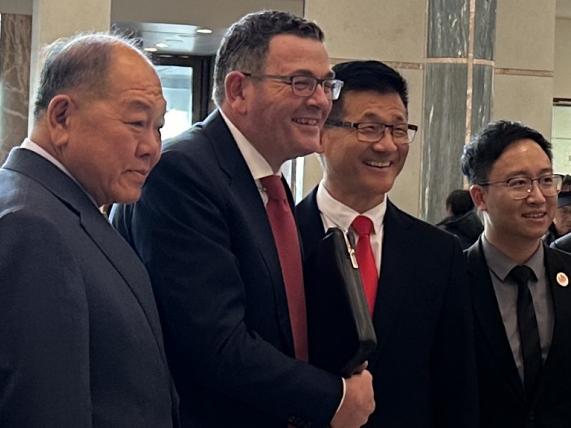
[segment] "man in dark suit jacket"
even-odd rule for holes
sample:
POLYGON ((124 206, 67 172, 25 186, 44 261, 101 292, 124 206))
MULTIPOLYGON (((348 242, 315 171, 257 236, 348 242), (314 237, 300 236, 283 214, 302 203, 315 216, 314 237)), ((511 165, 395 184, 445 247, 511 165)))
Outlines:
MULTIPOLYGON (((295 335, 304 331, 294 330, 290 316, 292 304, 283 276, 287 269, 278 250, 265 205, 270 205, 268 187, 262 183, 266 177, 275 178, 284 193, 286 187, 279 174, 280 167, 286 160, 318 150, 320 130, 340 85, 331 72, 321 30, 314 24, 284 12, 266 11, 247 15, 231 27, 219 50, 216 61, 214 98, 220 109, 188 131, 166 143, 161 160, 144 187, 141 199, 134 206, 119 206, 112 214, 114 224, 135 248, 149 270, 164 328, 167 354, 181 398, 181 411, 184 426, 205 428, 232 427, 264 428, 298 426, 351 428, 362 425, 373 408, 371 378, 367 371, 343 382, 341 378, 311 366, 305 361, 295 335)), ((292 218, 291 205, 284 202, 284 210, 292 218)), ((301 264, 297 243, 292 252, 301 264)), ((288 239, 296 239, 295 229, 288 239)))
POLYGON ((57 42, 51 47, 42 74, 31 135, 20 147, 13 150, 0 170, 0 427, 171 427, 175 425, 177 398, 170 377, 163 347, 161 329, 148 275, 136 255, 100 212, 98 206, 116 201, 132 202, 137 198, 146 175, 159 158, 160 139, 157 130, 163 120, 165 105, 158 77, 147 59, 127 42, 115 36, 85 35, 57 42))
POLYGON ((416 127, 408 124, 406 83, 398 72, 378 61, 357 61, 334 65, 333 70, 344 83, 340 98, 334 102, 322 136, 324 178, 317 188, 297 206, 296 213, 303 239, 304 257, 308 260, 328 227, 337 226, 355 237, 357 257, 363 244, 371 249, 372 279, 363 274, 369 261, 359 260, 364 287, 378 340, 378 347, 369 361, 377 407, 366 426, 388 428, 448 427, 453 428, 474 426, 476 415, 475 375, 471 325, 468 315, 468 291, 465 285, 465 269, 459 244, 454 237, 401 211, 386 197, 404 164, 416 127), (359 237, 355 223, 357 217, 367 219, 373 227, 370 237, 359 237))
POLYGON ((501 121, 488 125, 465 149, 461 167, 471 183, 470 193, 484 220, 484 233, 476 243, 466 251, 473 302, 480 401, 480 426, 484 428, 561 428, 571 426, 571 291, 568 286, 571 273, 571 256, 547 246, 541 241, 554 216, 562 176, 553 175, 551 146, 540 133, 519 123, 501 121))

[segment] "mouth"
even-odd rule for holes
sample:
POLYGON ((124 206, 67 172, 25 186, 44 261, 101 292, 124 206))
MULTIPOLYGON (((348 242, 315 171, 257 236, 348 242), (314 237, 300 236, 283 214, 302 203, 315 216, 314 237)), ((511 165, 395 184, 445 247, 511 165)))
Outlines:
POLYGON ((297 124, 299 125, 308 126, 319 126, 320 124, 320 120, 318 119, 312 118, 300 117, 298 118, 293 118, 292 121, 297 124))
POLYGON ((369 161, 364 161, 364 164, 371 167, 375 168, 382 169, 390 167, 393 163, 392 161, 377 161, 367 160, 369 161))
POLYGON ((523 217, 527 219, 536 220, 540 220, 545 218, 547 214, 548 213, 541 211, 543 212, 532 212, 523 214, 523 217))

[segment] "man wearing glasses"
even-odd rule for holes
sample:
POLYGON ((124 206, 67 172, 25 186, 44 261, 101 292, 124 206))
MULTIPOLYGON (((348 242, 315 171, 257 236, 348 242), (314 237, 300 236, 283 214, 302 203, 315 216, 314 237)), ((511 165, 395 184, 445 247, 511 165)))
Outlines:
POLYGON ((563 176, 553 174, 551 145, 540 133, 519 123, 500 121, 488 125, 465 149, 462 159, 462 168, 471 185, 470 192, 475 204, 483 214, 484 232, 478 242, 466 250, 473 300, 480 403, 480 426, 487 428, 523 427, 554 428, 571 427, 571 290, 568 285, 571 274, 571 256, 547 247, 541 240, 553 219, 563 176))
POLYGON ((399 210, 387 197, 403 165, 418 127, 408 122, 406 82, 398 72, 379 61, 356 61, 334 65, 333 71, 344 84, 339 98, 335 100, 322 136, 324 177, 318 187, 296 207, 296 212, 302 236, 305 259, 310 258, 326 229, 336 226, 348 232, 356 243, 356 252, 365 293, 378 340, 378 348, 369 360, 368 368, 373 375, 376 409, 366 426, 385 428, 459 428, 476 426, 476 400, 473 343, 464 261, 457 238, 399 210))
POLYGON ((139 253, 150 273, 164 329, 167 355, 181 400, 181 414, 184 427, 219 428, 284 428, 288 426, 353 428, 363 425, 374 408, 371 377, 368 370, 345 380, 307 364, 306 312, 300 250, 290 195, 279 169, 288 160, 320 149, 320 130, 342 85, 330 68, 321 30, 314 24, 285 12, 267 11, 246 15, 229 29, 216 56, 214 98, 219 109, 185 133, 165 143, 162 159, 143 189, 140 204, 116 208, 112 220, 139 253))

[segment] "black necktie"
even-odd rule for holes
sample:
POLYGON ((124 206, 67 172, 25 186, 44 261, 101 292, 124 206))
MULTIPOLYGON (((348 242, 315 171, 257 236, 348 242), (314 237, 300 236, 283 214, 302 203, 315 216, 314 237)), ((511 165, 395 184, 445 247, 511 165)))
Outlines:
POLYGON ((537 322, 531 294, 528 286, 528 282, 533 273, 528 266, 521 265, 513 268, 509 275, 518 286, 517 311, 517 320, 524 367, 524 382, 527 399, 530 399, 542 365, 541 352, 537 322))

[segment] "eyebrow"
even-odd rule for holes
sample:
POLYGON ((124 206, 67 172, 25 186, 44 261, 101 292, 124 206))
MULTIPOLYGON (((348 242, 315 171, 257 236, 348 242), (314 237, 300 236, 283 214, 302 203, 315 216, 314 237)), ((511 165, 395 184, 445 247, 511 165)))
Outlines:
MULTIPOLYGON (((287 74, 291 76, 300 75, 302 75, 309 76, 319 78, 311 71, 307 69, 297 69, 287 74)), ((335 78, 335 73, 331 70, 330 69, 323 79, 331 79, 335 78)))
MULTIPOLYGON (((509 178, 513 178, 522 176, 525 177, 530 177, 530 174, 526 171, 520 170, 518 170, 507 174, 508 179, 509 178)), ((553 168, 551 167, 549 168, 545 168, 540 171, 538 176, 540 176, 553 173, 553 168)))

